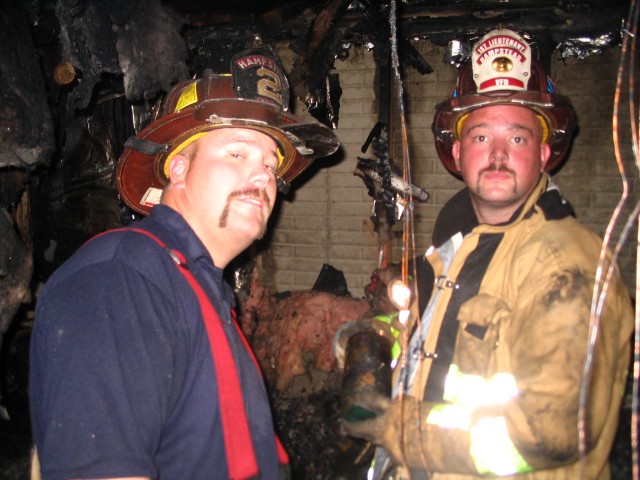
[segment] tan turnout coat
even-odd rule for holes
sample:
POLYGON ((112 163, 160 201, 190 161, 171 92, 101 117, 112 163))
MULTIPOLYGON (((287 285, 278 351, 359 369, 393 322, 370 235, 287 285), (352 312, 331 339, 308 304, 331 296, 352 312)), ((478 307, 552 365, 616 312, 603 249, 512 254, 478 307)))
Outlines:
MULTIPOLYGON (((483 236, 502 235, 481 280, 477 294, 462 303, 457 317, 459 321, 452 361, 462 374, 490 379, 499 373, 514 377, 517 394, 506 403, 475 408, 471 425, 485 418, 504 418, 511 443, 533 471, 502 477, 523 480, 609 479, 608 458, 616 430, 630 356, 629 341, 633 326, 633 314, 630 298, 617 270, 611 280, 602 312, 594 352, 587 409, 588 455, 584 458, 585 476, 581 477, 578 434, 578 412, 580 385, 587 350, 593 287, 601 248, 601 239, 571 216, 552 219, 555 205, 540 206, 537 201, 547 189, 548 178, 544 175, 517 219, 504 226, 479 225, 463 238, 447 270, 443 270, 439 249, 429 253, 427 257, 442 285, 434 305, 430 324, 422 343, 423 354, 415 370, 415 380, 408 394, 422 399, 433 358, 428 352, 435 352, 440 329, 453 292, 466 279, 459 274, 483 236)), ((430 470, 432 480, 478 479, 480 475, 471 452, 471 438, 468 430, 446 427, 425 421, 436 402, 423 402, 421 410, 421 438, 405 438, 408 466, 430 470)), ((497 444, 493 448, 499 455, 501 446, 497 444)))

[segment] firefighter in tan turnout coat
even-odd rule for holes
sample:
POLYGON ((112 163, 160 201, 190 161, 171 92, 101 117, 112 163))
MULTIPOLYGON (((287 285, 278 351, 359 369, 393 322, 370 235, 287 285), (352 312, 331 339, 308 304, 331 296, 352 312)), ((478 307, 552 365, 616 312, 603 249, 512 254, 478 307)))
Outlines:
POLYGON ((446 168, 467 185, 445 205, 435 227, 434 244, 418 262, 420 300, 426 300, 409 340, 405 365, 396 366, 393 399, 365 393, 357 398, 358 405, 376 415, 372 419, 344 421, 348 433, 379 445, 370 475, 377 478, 473 479, 481 476, 526 479, 610 479, 608 458, 616 430, 629 360, 633 315, 629 295, 617 271, 611 281, 599 324, 586 409, 587 453, 581 464, 578 428, 579 396, 588 345, 592 293, 602 240, 577 221, 570 206, 549 178, 565 157, 577 121, 569 100, 557 94, 524 39, 509 30, 493 30, 473 47, 471 62, 463 68, 451 98, 437 106, 433 126, 438 153, 446 168))

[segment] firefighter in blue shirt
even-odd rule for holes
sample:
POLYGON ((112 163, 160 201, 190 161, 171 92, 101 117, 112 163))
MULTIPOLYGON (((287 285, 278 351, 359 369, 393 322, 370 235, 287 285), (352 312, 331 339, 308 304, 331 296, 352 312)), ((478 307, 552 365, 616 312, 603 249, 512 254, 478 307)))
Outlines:
POLYGON ((258 366, 232 315, 233 293, 221 274, 229 262, 264 234, 279 188, 283 188, 315 159, 331 154, 340 146, 332 130, 314 121, 304 121, 288 111, 289 87, 278 61, 270 50, 263 48, 238 54, 231 61, 231 74, 215 74, 207 70, 201 78, 178 83, 168 94, 160 117, 127 142, 117 168, 117 185, 122 199, 134 210, 148 216, 133 226, 98 236, 87 243, 49 279, 39 299, 31 345, 30 396, 33 432, 42 474, 46 480, 109 478, 200 480, 236 478, 280 479, 286 469, 287 455, 276 437, 266 392, 258 366))

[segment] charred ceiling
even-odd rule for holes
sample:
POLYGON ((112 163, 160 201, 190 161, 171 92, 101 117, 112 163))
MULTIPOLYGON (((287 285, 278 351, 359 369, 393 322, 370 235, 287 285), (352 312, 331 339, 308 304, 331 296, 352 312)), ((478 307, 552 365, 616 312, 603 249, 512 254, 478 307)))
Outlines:
MULTIPOLYGON (((459 1, 437 0, 398 0, 398 25, 401 36, 408 38, 426 38, 443 45, 453 38, 462 38, 476 36, 498 24, 544 37, 552 48, 569 38, 596 37, 620 30, 629 2, 622 0, 605 1, 599 0, 568 1, 558 0, 475 0, 459 1)), ((164 3, 189 18, 193 25, 216 30, 248 29, 248 33, 259 33, 267 39, 283 38, 304 38, 308 33, 308 27, 324 18, 334 20, 332 27, 342 31, 346 40, 365 40, 369 36, 376 36, 378 30, 371 23, 372 17, 388 16, 389 1, 364 0, 356 1, 333 0, 322 2, 307 1, 259 2, 253 1, 243 2, 220 1, 213 3, 196 1, 184 2, 176 0, 168 0, 164 3), (331 11, 339 13, 339 17, 331 18, 331 11)))
MULTIPOLYGON (((624 0, 603 1, 599 0, 567 1, 557 0, 472 0, 468 1, 424 0, 398 1, 396 24, 399 32, 401 62, 426 74, 432 71, 410 46, 410 39, 427 38, 438 45, 445 46, 452 40, 470 41, 497 25, 527 33, 539 47, 539 53, 544 63, 554 50, 566 57, 584 57, 617 43, 629 3, 624 0)), ((168 0, 165 4, 187 18, 190 27, 185 31, 185 37, 192 50, 213 43, 223 46, 233 40, 237 43, 247 43, 257 36, 268 42, 288 38, 299 57, 299 64, 323 57, 325 64, 339 58, 352 43, 364 44, 378 50, 380 59, 388 54, 389 24, 389 3, 374 0, 287 1, 282 2, 228 1, 209 2, 168 0)), ((318 75, 308 75, 309 80, 318 75)))
MULTIPOLYGON (((318 119, 328 124, 337 123, 334 117, 338 107, 323 93, 331 79, 329 73, 336 59, 346 56, 351 44, 363 44, 374 50, 382 63, 389 57, 389 3, 374 0, 282 1, 227 1, 179 0, 151 1, 59 0, 53 5, 44 3, 31 13, 34 31, 51 35, 54 29, 61 46, 60 61, 70 63, 82 77, 83 82, 76 82, 71 98, 72 108, 85 108, 100 79, 110 76, 123 77, 125 98, 132 101, 152 99, 165 92, 175 81, 208 68, 224 70, 234 52, 257 42, 269 43, 287 39, 296 56, 291 74, 294 93, 303 100, 318 119)), ((470 41, 497 24, 527 33, 538 48, 544 64, 554 50, 565 56, 583 57, 617 43, 627 8, 627 1, 495 0, 448 1, 405 0, 398 2, 398 16, 394 22, 398 28, 400 60, 404 66, 428 75, 433 70, 411 45, 411 39, 426 38, 439 45, 446 45, 452 40, 470 41)))

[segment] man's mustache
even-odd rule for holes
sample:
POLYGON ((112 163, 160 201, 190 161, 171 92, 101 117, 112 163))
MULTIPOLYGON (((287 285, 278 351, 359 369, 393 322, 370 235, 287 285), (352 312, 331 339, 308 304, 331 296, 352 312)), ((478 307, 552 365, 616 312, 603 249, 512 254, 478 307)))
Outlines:
POLYGON ((483 175, 484 173, 491 172, 505 172, 510 174, 511 176, 515 176, 515 171, 507 167, 504 163, 492 162, 489 167, 484 168, 479 171, 479 175, 483 175))
POLYGON ((226 227, 230 210, 230 205, 233 199, 241 197, 254 197, 262 200, 269 210, 271 207, 271 202, 269 197, 267 194, 265 189, 254 187, 248 187, 243 189, 235 190, 228 195, 226 203, 222 213, 219 219, 219 227, 224 228, 226 227))
POLYGON ((254 197, 259 199, 263 201, 269 209, 271 206, 271 201, 264 188, 251 187, 247 187, 247 188, 236 190, 230 193, 228 197, 227 204, 235 198, 240 197, 254 197))

